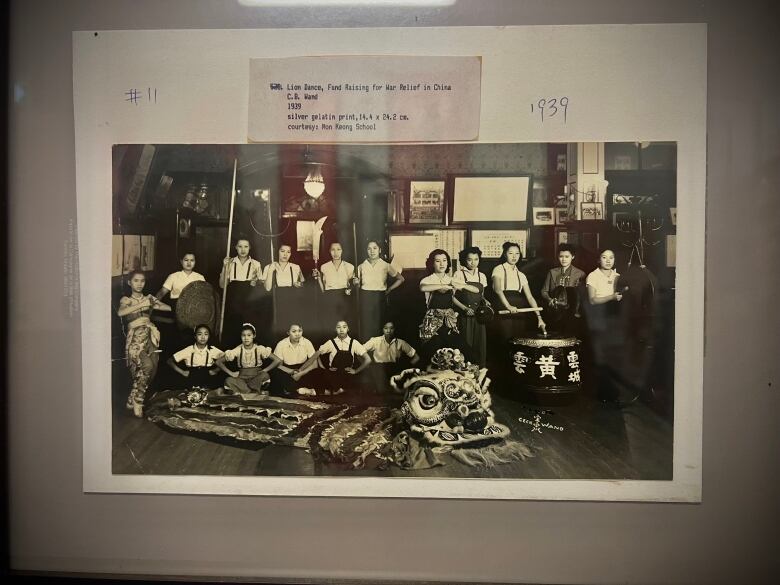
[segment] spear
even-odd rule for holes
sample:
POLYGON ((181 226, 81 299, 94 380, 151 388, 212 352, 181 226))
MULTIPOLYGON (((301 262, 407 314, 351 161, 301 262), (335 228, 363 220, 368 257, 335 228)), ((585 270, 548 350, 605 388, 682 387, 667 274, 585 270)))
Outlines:
MULTIPOLYGON (((230 211, 225 258, 230 256, 230 246, 232 238, 232 232, 236 191, 237 159, 234 159, 234 165, 232 183, 230 211)), ((227 292, 229 284, 227 272, 223 281, 224 285, 221 303, 220 317, 218 327, 218 336, 221 340, 223 329, 227 292)), ((222 270, 227 270, 224 266, 222 270)))

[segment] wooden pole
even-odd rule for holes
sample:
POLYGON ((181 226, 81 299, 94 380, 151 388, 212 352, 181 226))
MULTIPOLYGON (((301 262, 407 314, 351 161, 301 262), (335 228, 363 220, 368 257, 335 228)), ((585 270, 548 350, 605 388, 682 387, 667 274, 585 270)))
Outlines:
MULTIPOLYGON (((230 212, 229 218, 227 242, 225 258, 230 256, 230 246, 232 238, 232 233, 236 192, 237 159, 234 159, 234 164, 232 184, 230 212)), ((226 300, 229 283, 228 277, 229 273, 225 272, 223 276, 224 286, 222 295, 220 315, 218 330, 218 336, 221 342, 222 337, 226 304, 226 300)), ((226 271, 225 265, 222 271, 226 271)))
POLYGON ((358 255, 358 245, 356 233, 356 223, 353 221, 353 247, 355 266, 355 275, 357 275, 360 281, 356 289, 356 296, 355 300, 356 308, 357 331, 362 335, 363 333, 361 329, 362 324, 361 313, 361 297, 362 275, 360 269, 360 263, 358 255))

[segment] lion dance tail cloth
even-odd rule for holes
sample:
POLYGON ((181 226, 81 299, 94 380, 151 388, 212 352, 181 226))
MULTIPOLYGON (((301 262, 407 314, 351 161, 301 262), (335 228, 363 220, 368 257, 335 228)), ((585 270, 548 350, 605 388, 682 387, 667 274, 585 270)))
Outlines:
POLYGON ((403 469, 425 469, 454 462, 472 466, 490 467, 531 457, 531 451, 522 443, 509 439, 510 429, 495 420, 488 388, 490 382, 486 369, 470 364, 458 349, 444 348, 436 351, 428 370, 408 369, 391 378, 391 386, 405 397, 399 409, 385 405, 330 403, 270 396, 245 397, 237 396, 217 396, 203 390, 193 390, 175 397, 163 392, 154 399, 148 414, 150 420, 177 429, 211 434, 246 441, 294 446, 307 449, 317 461, 343 466, 348 469, 399 467, 403 469))

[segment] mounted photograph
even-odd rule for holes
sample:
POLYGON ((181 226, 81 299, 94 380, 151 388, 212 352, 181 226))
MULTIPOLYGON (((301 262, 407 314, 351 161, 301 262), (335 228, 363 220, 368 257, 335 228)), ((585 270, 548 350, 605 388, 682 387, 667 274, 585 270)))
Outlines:
POLYGON ((674 236, 686 226, 672 223, 669 210, 677 208, 676 143, 648 143, 670 163, 664 168, 607 168, 604 162, 631 155, 641 161, 645 143, 586 143, 420 144, 410 145, 284 144, 117 144, 113 146, 112 267, 105 266, 105 286, 111 288, 111 384, 112 475, 309 477, 606 480, 672 481, 675 422, 675 279, 674 236), (542 207, 529 207, 536 182, 544 186, 542 207), (576 158, 595 149, 597 166, 576 158))

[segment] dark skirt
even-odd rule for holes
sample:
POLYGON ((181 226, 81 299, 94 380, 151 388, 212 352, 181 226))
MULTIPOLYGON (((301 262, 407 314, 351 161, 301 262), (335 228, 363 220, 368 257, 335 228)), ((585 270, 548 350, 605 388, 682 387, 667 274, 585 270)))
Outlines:
MULTIPOLYGON (((527 335, 536 331, 535 325, 537 321, 537 313, 533 312, 525 312, 512 315, 506 314, 496 315, 496 323, 499 334, 505 345, 508 344, 512 338, 527 335)), ((504 291, 505 296, 510 305, 519 308, 525 308, 530 307, 524 293, 517 291, 504 291)), ((503 310, 502 306, 499 310, 503 310)))
POLYGON ((289 330, 290 326, 294 323, 301 325, 305 330, 307 326, 307 309, 308 305, 305 301, 302 287, 276 287, 273 292, 274 312, 274 324, 273 329, 275 340, 285 336, 289 330))
POLYGON ((344 294, 346 289, 333 289, 319 293, 321 302, 318 312, 318 323, 319 329, 317 333, 322 336, 328 337, 332 337, 334 333, 336 324, 339 320, 345 320, 357 333, 357 323, 354 322, 354 303, 355 293, 348 295, 344 294))
POLYGON ((251 301, 255 287, 252 287, 249 281, 232 281, 227 284, 225 306, 225 316, 222 330, 221 341, 223 345, 234 346, 240 343, 240 336, 241 328, 244 323, 251 323, 257 328, 256 317, 251 301))
POLYGON ((473 361, 482 367, 486 367, 487 351, 487 338, 485 325, 478 322, 475 316, 468 316, 461 313, 459 321, 459 327, 465 343, 468 347, 472 355, 473 361))
POLYGON ((375 336, 380 335, 388 314, 387 297, 386 291, 369 291, 360 289, 359 293, 360 319, 360 325, 359 329, 361 338, 369 338, 375 336))

